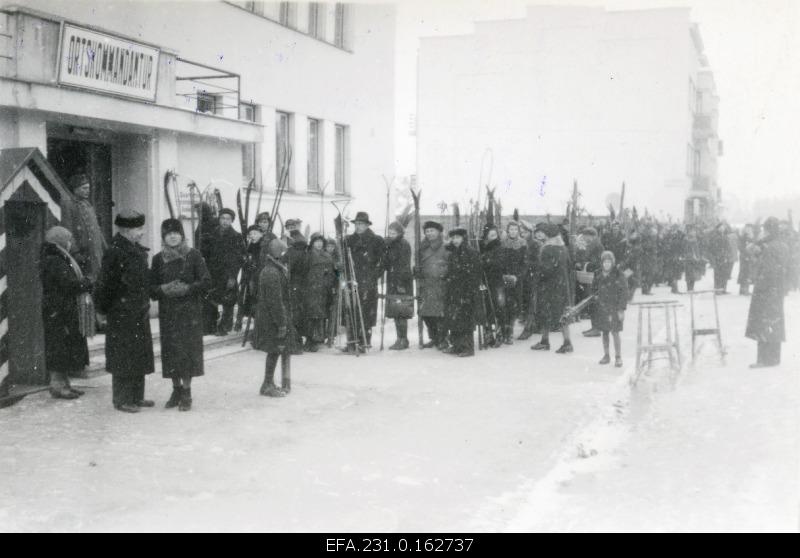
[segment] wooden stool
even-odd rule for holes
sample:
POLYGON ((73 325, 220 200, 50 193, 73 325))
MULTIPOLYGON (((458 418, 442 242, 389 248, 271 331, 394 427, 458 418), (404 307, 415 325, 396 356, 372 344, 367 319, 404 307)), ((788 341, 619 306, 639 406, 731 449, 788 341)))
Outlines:
POLYGON ((723 290, 717 289, 716 290, 694 291, 689 292, 690 297, 691 319, 692 341, 692 362, 694 362, 696 357, 696 338, 700 336, 715 335, 717 339, 717 344, 721 359, 724 363, 726 352, 722 344, 719 317, 717 301, 717 294, 723 290), (695 296, 709 293, 713 294, 713 301, 716 328, 697 328, 695 324, 695 296))
POLYGON ((668 358, 672 370, 680 371, 682 367, 682 362, 677 321, 677 307, 683 305, 675 300, 635 302, 629 304, 638 308, 637 332, 636 365, 635 373, 631 381, 631 385, 636 383, 644 369, 644 364, 650 370, 654 360, 668 358), (654 341, 654 335, 652 319, 653 311, 657 313, 663 310, 665 325, 665 339, 661 341, 654 341), (646 343, 642 341, 645 336, 644 326, 646 326, 646 343), (660 353, 666 353, 666 356, 654 356, 660 353), (646 313, 646 324, 644 319, 646 313))

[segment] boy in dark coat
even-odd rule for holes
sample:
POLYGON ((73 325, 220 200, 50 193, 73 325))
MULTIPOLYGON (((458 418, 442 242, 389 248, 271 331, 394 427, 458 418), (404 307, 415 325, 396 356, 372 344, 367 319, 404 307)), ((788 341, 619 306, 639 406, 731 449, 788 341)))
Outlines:
POLYGON ((90 308, 92 285, 91 280, 84 275, 78 263, 71 255, 73 236, 66 228, 55 226, 46 232, 41 254, 41 277, 43 290, 42 311, 45 341, 45 359, 50 378, 50 393, 54 398, 75 399, 84 393, 71 387, 68 374, 81 371, 90 363, 86 338, 86 326, 95 319, 94 312, 86 312, 90 308))
POLYGON ((210 289, 211 279, 200 252, 187 246, 182 223, 176 219, 166 219, 161 226, 163 249, 153 259, 150 275, 151 297, 159 302, 159 317, 162 367, 162 377, 172 380, 173 388, 172 394, 165 406, 167 409, 177 407, 182 411, 190 411, 192 403, 191 388, 192 378, 202 376, 204 372, 202 315, 204 294, 210 289))
POLYGON ((442 238, 443 228, 441 224, 429 220, 423 226, 425 238, 421 243, 421 269, 415 270, 419 292, 417 294, 420 300, 419 311, 420 317, 424 322, 428 332, 429 342, 423 345, 422 349, 436 347, 441 350, 447 348, 447 328, 445 322, 445 312, 446 276, 448 265, 449 252, 442 238))
POLYGON ((779 222, 775 217, 769 217, 763 225, 763 238, 750 250, 755 259, 753 271, 753 281, 754 287, 750 304, 746 333, 746 337, 758 342, 757 362, 750 367, 757 368, 779 366, 781 358, 781 343, 785 341, 784 298, 788 291, 790 275, 788 249, 780 237, 779 222))
POLYGON ((627 288, 627 282, 621 271, 617 268, 613 252, 605 251, 601 257, 601 270, 596 273, 592 287, 593 293, 596 297, 596 321, 598 329, 602 332, 604 355, 600 362, 601 366, 610 363, 609 347, 610 343, 609 335, 613 336, 615 355, 615 367, 622 367, 620 332, 623 328, 624 314, 627 304, 628 293, 627 288))
POLYGON ((237 279, 245 256, 245 246, 241 235, 233 229, 232 224, 236 214, 231 210, 226 208, 221 210, 218 218, 219 225, 210 241, 209 255, 206 262, 211 276, 214 302, 222 305, 223 309, 221 317, 216 325, 216 334, 220 336, 228 335, 233 326, 233 309, 237 301, 238 289, 237 279))
POLYGON ((561 319, 569 302, 569 296, 568 255, 558 226, 550 224, 544 228, 547 239, 540 253, 537 280, 537 288, 536 319, 537 323, 542 329, 542 337, 539 343, 533 346, 533 350, 550 350, 549 337, 550 331, 562 331, 564 339, 562 346, 556 352, 561 354, 573 352, 568 324, 561 324, 561 319))
POLYGON ((481 265, 479 255, 467 245, 467 230, 460 228, 448 232, 452 242, 448 247, 449 254, 447 271, 445 277, 446 290, 445 299, 445 315, 446 325, 449 331, 452 345, 444 351, 462 357, 474 356, 474 338, 473 333, 475 325, 476 298, 481 282, 481 265))
POLYGON ((371 346, 371 328, 376 326, 377 320, 378 280, 382 276, 383 268, 384 240, 378 236, 369 228, 372 224, 366 212, 358 212, 353 222, 355 227, 355 233, 347 237, 347 247, 350 251, 355 271, 355 278, 357 282, 360 302, 366 333, 366 344, 371 346))
POLYGON ((113 405, 116 409, 124 412, 135 413, 142 407, 153 407, 155 402, 144 399, 145 385, 145 376, 154 372, 154 354, 149 317, 150 297, 147 249, 138 243, 144 235, 145 215, 134 212, 126 212, 117 215, 115 221, 118 231, 103 259, 96 296, 99 311, 107 315, 106 356, 106 369, 112 376, 113 405))
POLYGON ((530 286, 527 315, 524 329, 517 340, 527 340, 535 333, 539 333, 540 329, 536 322, 536 307, 538 286, 536 285, 538 274, 540 252, 546 240, 546 236, 543 231, 544 224, 539 224, 535 226, 532 239, 528 244, 526 262, 526 272, 530 286))
MULTIPOLYGON (((411 267, 411 247, 404 237, 404 228, 399 222, 393 222, 389 225, 388 236, 383 260, 387 276, 386 296, 399 295, 413 296, 413 277, 411 267)), ((397 340, 388 350, 404 350, 409 348, 408 331, 408 318, 392 314, 387 310, 386 317, 394 320, 397 334, 397 340)))
POLYGON ((287 247, 281 240, 273 239, 268 246, 268 250, 259 279, 259 291, 253 339, 253 348, 267 353, 264 380, 260 389, 260 395, 272 397, 283 397, 290 392, 290 373, 291 353, 294 349, 295 335, 290 301, 289 282, 289 270, 281 261, 287 247), (282 370, 281 389, 275 385, 274 375, 278 360, 281 360, 282 370))

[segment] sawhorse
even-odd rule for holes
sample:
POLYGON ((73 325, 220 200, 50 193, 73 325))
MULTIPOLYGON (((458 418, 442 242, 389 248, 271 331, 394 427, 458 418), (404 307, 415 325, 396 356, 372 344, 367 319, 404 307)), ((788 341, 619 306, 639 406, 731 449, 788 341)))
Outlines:
POLYGON ((638 307, 636 361, 636 367, 634 375, 631 379, 631 384, 635 384, 644 370, 645 363, 649 371, 652 367, 652 361, 661 358, 669 358, 670 368, 676 371, 680 371, 682 367, 682 361, 677 320, 677 307, 682 305, 676 300, 660 301, 634 302, 629 304, 638 307), (661 341, 654 341, 653 320, 653 311, 663 311, 665 326, 665 339, 661 341), (656 357, 653 355, 666 352, 667 356, 656 357), (646 336, 646 343, 643 341, 646 336))
POLYGON ((717 299, 717 294, 722 291, 718 289, 713 290, 695 291, 691 291, 688 293, 690 296, 691 320, 692 340, 692 362, 694 362, 696 357, 696 338, 700 336, 716 335, 718 348, 721 360, 724 362, 726 352, 723 346, 721 336, 719 317, 717 299), (695 328, 695 296, 709 293, 713 294, 713 301, 716 328, 695 328))

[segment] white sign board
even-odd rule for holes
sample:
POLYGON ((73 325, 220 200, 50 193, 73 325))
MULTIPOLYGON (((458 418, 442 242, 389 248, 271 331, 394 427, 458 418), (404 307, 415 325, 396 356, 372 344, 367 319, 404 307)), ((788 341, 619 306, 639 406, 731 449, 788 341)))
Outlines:
POLYGON ((155 101, 159 56, 158 49, 64 23, 61 41, 61 54, 59 66, 59 83, 153 102, 155 101))

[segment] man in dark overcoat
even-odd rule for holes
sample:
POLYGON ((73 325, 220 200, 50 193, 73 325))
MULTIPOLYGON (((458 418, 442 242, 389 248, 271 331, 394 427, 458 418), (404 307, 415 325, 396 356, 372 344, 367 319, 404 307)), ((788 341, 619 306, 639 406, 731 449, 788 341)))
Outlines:
POLYGON ((448 267, 449 253, 442 237, 443 228, 441 224, 433 221, 427 221, 423 226, 425 238, 421 243, 421 269, 415 269, 419 291, 417 295, 420 299, 419 311, 420 317, 425 323, 428 334, 429 342, 424 344, 422 348, 431 348, 436 347, 441 350, 447 348, 447 328, 445 322, 445 279, 448 267))
POLYGON ((447 269, 445 277, 445 322, 450 334, 451 346, 444 351, 461 357, 474 356, 474 330, 476 323, 476 303, 481 283, 481 264, 479 254, 468 246, 466 229, 458 228, 448 232, 452 242, 447 248, 450 253, 447 263, 447 269))
POLYGON ((350 252, 355 270, 355 279, 358 284, 359 297, 366 335, 367 345, 371 345, 371 330, 377 322, 378 281, 383 272, 383 257, 385 249, 385 241, 369 228, 372 224, 366 212, 358 212, 353 221, 355 228, 355 232, 347 237, 347 248, 350 252))
MULTIPOLYGON (((396 295, 413 296, 413 278, 411 264, 411 246, 404 237, 405 230, 401 223, 394 221, 389 226, 388 236, 383 260, 387 279, 386 292, 387 298, 396 295)), ((394 319, 397 336, 397 340, 388 350, 404 350, 409 348, 408 331, 408 317, 399 315, 390 305, 386 311, 386 318, 394 319)), ((413 310, 413 297, 411 301, 413 310)))
POLYGON ((210 298, 216 303, 221 304, 223 308, 221 317, 216 325, 216 334, 222 336, 227 335, 233 327, 233 309, 237 301, 238 289, 238 276, 244 261, 246 248, 241 234, 233 229, 232 224, 235 218, 235 213, 231 210, 226 208, 221 210, 218 218, 219 226, 210 240, 209 255, 206 263, 212 279, 212 293, 210 298))
POLYGON ((536 319, 538 324, 542 329, 542 340, 531 348, 535 350, 550 350, 549 337, 550 331, 562 331, 564 339, 562 346, 556 351, 560 353, 571 353, 573 349, 570 338, 569 324, 561 324, 561 318, 569 303, 569 260, 566 247, 563 242, 558 225, 549 224, 544 229, 547 239, 540 253, 537 279, 536 283, 537 287, 536 319))
POLYGON ((307 333, 304 321, 304 300, 306 295, 305 291, 308 272, 308 245, 306 239, 296 228, 289 233, 290 243, 284 257, 284 263, 289 271, 289 284, 290 294, 289 298, 294 324, 295 333, 297 337, 294 341, 295 354, 302 354, 303 346, 303 335, 307 333))
POLYGON ((123 212, 116 216, 115 223, 118 230, 103 258, 96 294, 97 309, 107 317, 107 329, 105 351, 107 371, 112 374, 113 405, 122 412, 137 413, 141 407, 153 407, 155 402, 144 399, 145 387, 145 376, 154 372, 154 359, 152 335, 149 318, 150 291, 147 249, 138 243, 144 235, 145 215, 134 212, 123 212))
POLYGON ((753 289, 745 336, 758 342, 757 361, 751 368, 779 366, 781 357, 781 343, 785 341, 784 298, 788 291, 790 270, 788 264, 788 248, 780 237, 779 222, 775 217, 769 217, 763 225, 763 238, 752 248, 751 253, 755 260, 753 268, 753 289))

